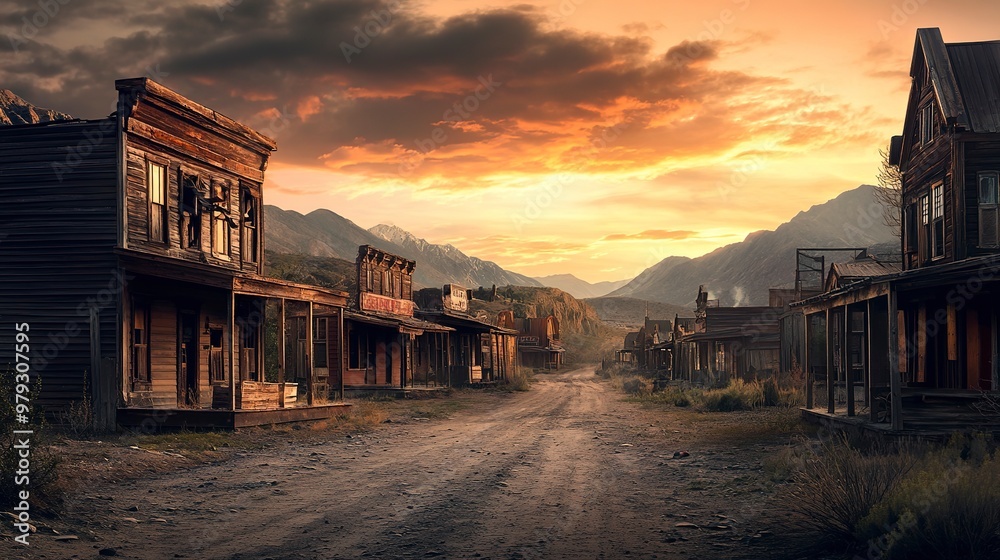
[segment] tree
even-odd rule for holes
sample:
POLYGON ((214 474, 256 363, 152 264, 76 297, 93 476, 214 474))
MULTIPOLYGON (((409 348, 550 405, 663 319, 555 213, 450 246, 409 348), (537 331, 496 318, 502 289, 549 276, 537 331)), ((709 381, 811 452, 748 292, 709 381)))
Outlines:
POLYGON ((902 197, 902 175, 898 167, 890 163, 890 149, 888 146, 879 150, 881 160, 877 178, 878 185, 875 190, 875 198, 882 207, 883 222, 894 231, 897 237, 901 235, 902 197))

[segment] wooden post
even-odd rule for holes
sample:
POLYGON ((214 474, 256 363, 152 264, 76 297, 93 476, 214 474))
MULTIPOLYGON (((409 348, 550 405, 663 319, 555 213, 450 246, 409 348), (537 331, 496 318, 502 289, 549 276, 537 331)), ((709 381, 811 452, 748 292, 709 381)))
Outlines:
POLYGON ((897 295, 895 288, 890 284, 889 291, 888 315, 889 339, 889 366, 891 401, 891 421, 893 430, 903 430, 901 403, 901 383, 899 367, 899 355, 897 295))
POLYGON ((84 389, 89 383, 90 389, 90 402, 86 403, 94 412, 92 420, 92 428, 102 432, 107 425, 109 419, 104 417, 105 406, 103 400, 109 396, 102 394, 104 385, 101 381, 101 341, 99 309, 92 306, 89 310, 90 348, 90 372, 89 379, 84 379, 84 389))
POLYGON ((850 363, 850 343, 852 338, 850 319, 851 312, 849 306, 845 303, 844 322, 844 331, 845 343, 843 347, 845 351, 845 359, 841 361, 847 367, 844 367, 845 379, 845 387, 847 394, 847 412, 848 416, 855 416, 855 402, 853 372, 853 364, 850 363))
POLYGON ((286 341, 285 330, 286 326, 285 307, 285 300, 279 297, 278 344, 279 363, 278 366, 278 408, 284 408, 285 377, 286 371, 286 341))
POLYGON ((227 367, 230 390, 230 400, 231 410, 236 410, 236 385, 234 363, 234 347, 236 343, 234 334, 235 326, 235 293, 229 290, 229 297, 227 300, 227 317, 228 327, 224 334, 223 343, 227 349, 228 362, 227 367))
MULTIPOLYGON (((314 349, 313 312, 313 304, 310 300, 307 304, 306 325, 306 361, 307 373, 306 377, 307 381, 307 405, 312 406, 315 404, 315 390, 316 382, 314 376, 315 372, 314 365, 314 349)), ((285 397, 282 393, 282 401, 285 397)))
POLYGON ((832 352, 834 345, 832 344, 833 330, 831 327, 831 309, 826 309, 826 342, 827 368, 826 377, 828 402, 827 411, 831 414, 835 413, 835 373, 833 369, 833 359, 832 352))
POLYGON ((814 406, 814 382, 813 373, 809 365, 810 361, 809 356, 809 342, 811 339, 811 323, 810 316, 803 312, 804 323, 803 328, 805 340, 805 347, 803 355, 803 359, 804 363, 799 366, 804 368, 806 385, 806 408, 811 410, 814 406))
POLYGON ((339 395, 340 399, 344 399, 345 395, 344 376, 345 378, 345 360, 347 359, 345 355, 345 340, 346 336, 343 309, 338 309, 338 321, 339 325, 338 336, 338 345, 339 391, 339 395))

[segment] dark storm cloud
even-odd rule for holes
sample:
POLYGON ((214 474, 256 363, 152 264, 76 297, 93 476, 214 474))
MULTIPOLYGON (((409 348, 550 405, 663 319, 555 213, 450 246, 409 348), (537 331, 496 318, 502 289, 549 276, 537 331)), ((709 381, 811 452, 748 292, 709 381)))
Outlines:
MULTIPOLYGON (((390 143, 411 151, 440 129, 446 140, 435 145, 479 142, 505 135, 531 146, 574 134, 551 129, 568 122, 582 123, 582 131, 615 124, 607 119, 628 120, 635 134, 662 112, 676 109, 678 102, 695 103, 732 94, 763 80, 737 72, 712 72, 704 63, 719 56, 718 42, 683 42, 661 54, 653 53, 648 38, 602 35, 546 28, 543 14, 530 6, 468 14, 446 19, 433 19, 412 10, 409 4, 379 0, 290 2, 250 0, 208 5, 190 3, 155 6, 112 0, 83 4, 68 3, 44 30, 15 51, 0 51, 0 85, 14 90, 30 101, 83 117, 104 116, 114 102, 113 79, 147 75, 204 104, 277 136, 282 161, 318 165, 322 156, 346 145, 390 143), (104 39, 90 44, 66 45, 53 38, 86 20, 104 39), (626 97, 639 105, 624 109, 614 106, 626 97), (499 84, 487 93, 481 85, 490 81, 499 84), (455 121, 476 122, 479 126, 457 126, 455 121)), ((8 36, 17 35, 20 18, 32 15, 30 6, 1 13, 8 36)))

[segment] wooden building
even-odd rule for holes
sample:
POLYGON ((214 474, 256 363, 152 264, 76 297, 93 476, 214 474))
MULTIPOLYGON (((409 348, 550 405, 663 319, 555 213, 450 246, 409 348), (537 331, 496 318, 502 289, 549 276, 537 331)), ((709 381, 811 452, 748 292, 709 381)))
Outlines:
POLYGON ((559 320, 553 314, 545 317, 535 318, 521 318, 517 320, 519 334, 517 346, 521 364, 525 367, 537 369, 559 370, 563 363, 563 355, 565 351, 560 340, 559 320))
POLYGON ((763 307, 719 307, 717 300, 710 300, 708 292, 701 286, 696 301, 697 305, 694 332, 681 335, 675 340, 674 378, 703 384, 725 386, 730 380, 738 378, 746 380, 774 374, 778 371, 779 354, 778 319, 781 308, 763 307))
POLYGON ((354 309, 345 313, 344 340, 345 350, 337 364, 342 373, 346 390, 354 392, 401 390, 411 387, 447 387, 450 383, 449 373, 451 362, 447 350, 451 328, 415 318, 416 305, 413 300, 412 275, 416 266, 415 262, 368 245, 361 245, 358 250, 356 265, 358 291, 354 309))
POLYGON ((418 314, 420 318, 449 328, 451 332, 447 352, 450 365, 450 384, 455 387, 512 380, 519 374, 516 352, 517 346, 517 331, 509 327, 514 320, 511 312, 500 313, 495 324, 486 318, 468 314, 470 291, 456 284, 447 284, 441 289, 422 289, 416 298, 420 305, 418 314))
POLYGON ((324 404, 332 385, 316 362, 313 317, 321 311, 338 322, 348 294, 264 278, 263 177, 275 141, 145 78, 117 80, 118 110, 107 118, 0 127, 0 223, 6 235, 0 246, 0 303, 3 316, 0 337, 12 339, 14 322, 30 324, 33 339, 32 370, 41 380, 40 404, 53 414, 89 394, 99 428, 138 424, 149 430, 175 425, 227 427, 321 417, 332 413, 324 404))
POLYGON ((902 135, 892 138, 890 160, 901 171, 903 212, 902 271, 843 284, 847 275, 830 275, 827 293, 801 303, 816 329, 824 329, 827 344, 815 350, 823 354, 831 381, 824 408, 821 395, 808 394, 807 410, 832 416, 863 414, 869 421, 896 429, 947 430, 1000 426, 998 413, 983 414, 980 406, 984 392, 997 391, 997 318, 1000 305, 1000 284, 997 280, 1000 246, 998 208, 1000 177, 1000 60, 1000 41, 945 44, 938 28, 918 29, 909 73, 912 79, 902 135), (863 386, 863 395, 855 396, 855 384, 863 386))

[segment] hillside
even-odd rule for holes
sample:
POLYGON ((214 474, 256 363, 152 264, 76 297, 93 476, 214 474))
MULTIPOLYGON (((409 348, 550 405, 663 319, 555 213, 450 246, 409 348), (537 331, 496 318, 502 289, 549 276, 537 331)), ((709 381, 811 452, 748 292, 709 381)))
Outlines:
POLYGON ((57 111, 36 107, 32 105, 8 89, 0 89, 0 125, 10 125, 33 124, 44 122, 62 120, 72 120, 73 116, 57 111))
POLYGON ((621 329, 613 328, 604 323, 591 306, 567 293, 555 288, 523 287, 506 287, 497 291, 502 301, 490 302, 475 300, 470 301, 470 313, 482 313, 494 320, 500 311, 512 309, 516 317, 541 317, 553 314, 560 321, 561 339, 567 351, 565 356, 568 363, 593 363, 612 353, 621 346, 625 331, 621 329))
POLYGON ((832 200, 801 212, 788 222, 771 231, 759 231, 751 234, 742 242, 728 245, 696 259, 671 257, 646 270, 631 282, 608 295, 618 297, 632 297, 690 306, 702 284, 725 305, 767 305, 769 287, 791 284, 794 280, 796 248, 898 246, 898 238, 879 220, 873 187, 865 185, 843 193, 832 200))
POLYGON ((591 306, 602 320, 612 326, 633 329, 643 324, 647 312, 650 319, 668 319, 673 320, 675 316, 690 317, 694 316, 693 306, 684 307, 672 304, 626 297, 602 297, 598 298, 585 299, 584 302, 591 306))
POLYGON ((601 297, 627 284, 630 280, 610 281, 591 283, 581 279, 571 274, 558 274, 555 275, 533 278, 539 283, 544 286, 557 288, 570 294, 579 299, 601 297))
POLYGON ((369 244, 417 262, 414 278, 416 285, 424 287, 434 287, 449 283, 458 283, 469 288, 484 286, 515 284, 536 286, 540 285, 532 279, 503 269, 494 263, 468 256, 454 247, 433 245, 398 228, 388 232, 389 226, 376 226, 373 230, 383 234, 378 235, 329 210, 319 209, 305 215, 266 204, 264 208, 265 242, 268 250, 280 253, 339 258, 354 263, 359 245, 369 244))
POLYGON ((268 250, 265 254, 265 272, 268 277, 355 293, 356 288, 356 263, 333 257, 319 257, 278 253, 268 250))

